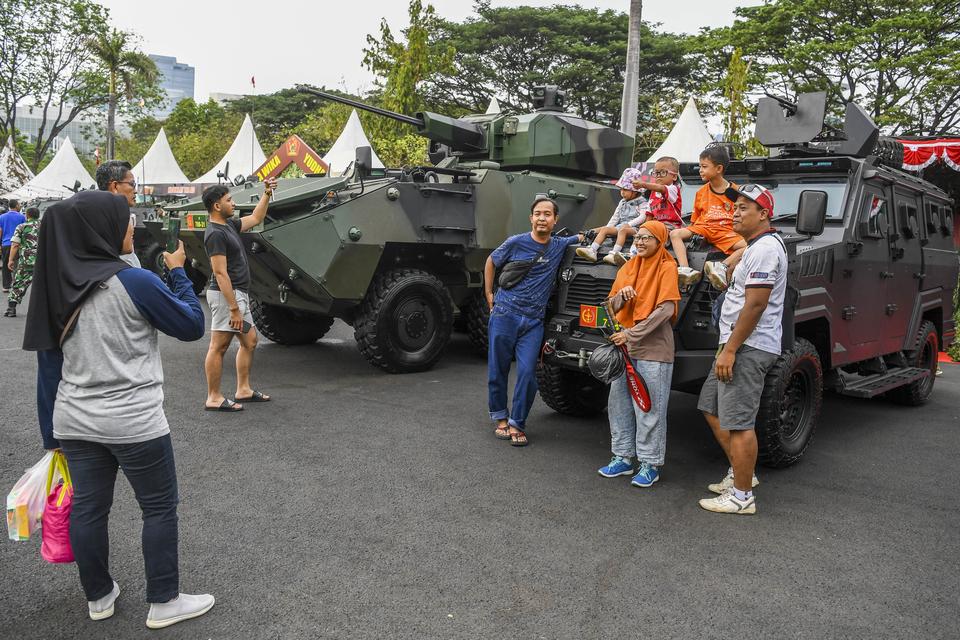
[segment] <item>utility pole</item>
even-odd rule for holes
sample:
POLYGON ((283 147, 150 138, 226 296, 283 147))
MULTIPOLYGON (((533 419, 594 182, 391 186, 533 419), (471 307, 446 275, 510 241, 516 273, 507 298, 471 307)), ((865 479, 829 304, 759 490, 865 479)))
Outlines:
POLYGON ((627 51, 623 94, 621 108, 621 132, 634 138, 636 137, 639 82, 639 56, 642 4, 642 0, 630 0, 630 6, 627 51))

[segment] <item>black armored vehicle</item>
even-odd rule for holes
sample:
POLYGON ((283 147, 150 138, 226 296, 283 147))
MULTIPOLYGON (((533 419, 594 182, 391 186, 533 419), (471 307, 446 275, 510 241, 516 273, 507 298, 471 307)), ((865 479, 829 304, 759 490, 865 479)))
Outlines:
MULTIPOLYGON (((939 352, 955 339, 952 300, 958 277, 958 256, 952 240, 954 203, 942 189, 900 170, 903 150, 898 142, 880 138, 878 129, 860 106, 848 104, 843 131, 824 125, 826 95, 802 94, 796 105, 770 97, 759 102, 756 135, 773 155, 732 162, 725 176, 736 183, 761 183, 773 191, 777 203, 774 225, 785 238, 789 259, 788 283, 800 293, 796 306, 784 311, 784 352, 767 377, 756 429, 763 464, 784 467, 798 460, 810 442, 818 420, 823 389, 861 398, 882 396, 909 406, 923 403, 933 390, 939 352)), ((560 281, 547 317, 543 360, 538 372, 542 399, 556 412, 584 416, 605 406, 607 387, 590 376, 585 364, 592 350, 606 340, 593 326, 600 305, 610 292, 617 267, 584 261, 571 248, 559 273, 560 281)), ((720 339, 710 311, 719 292, 704 279, 683 290, 675 332, 674 389, 697 393, 708 372, 720 339)), ((692 268, 723 255, 695 235, 687 247, 692 268)), ((682 164, 680 173, 688 191, 701 186, 696 164, 682 164)), ((692 191, 683 201, 693 203, 692 191)))

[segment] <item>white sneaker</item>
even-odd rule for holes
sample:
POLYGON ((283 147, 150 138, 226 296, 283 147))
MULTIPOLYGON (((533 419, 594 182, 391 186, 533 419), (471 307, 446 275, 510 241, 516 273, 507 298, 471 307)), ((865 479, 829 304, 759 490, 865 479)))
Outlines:
POLYGON ((694 284, 701 279, 701 273, 687 266, 678 266, 678 280, 680 286, 686 286, 694 284))
MULTIPOLYGON (((734 477, 732 469, 729 469, 727 475, 718 483, 709 484, 707 488, 709 491, 717 494, 721 494, 728 490, 732 490, 734 486, 734 477)), ((759 486, 759 481, 755 473, 752 477, 752 488, 759 486)))
POLYGON ((721 291, 728 289, 728 277, 727 279, 728 268, 725 263, 718 261, 707 261, 704 266, 704 272, 708 280, 713 287, 721 291))
POLYGON ((604 256, 603 262, 616 266, 621 266, 627 262, 627 258, 623 256, 622 252, 611 252, 604 256))
POLYGON ((736 497, 731 489, 714 498, 701 499, 699 502, 700 507, 706 510, 719 513, 726 513, 742 515, 751 515, 756 513, 755 497, 752 495, 745 500, 741 500, 736 497))
POLYGON ((146 627, 153 629, 163 628, 186 620, 201 616, 210 610, 216 604, 213 596, 209 594, 193 595, 180 593, 177 598, 165 603, 152 603, 146 621, 146 627))
POLYGON ((88 602, 89 617, 93 620, 102 620, 113 616, 115 609, 115 602, 121 592, 117 583, 113 580, 113 588, 109 594, 97 600, 88 602))
POLYGON ((598 262, 598 257, 596 251, 589 247, 580 247, 576 249, 576 255, 584 259, 594 262, 598 262))

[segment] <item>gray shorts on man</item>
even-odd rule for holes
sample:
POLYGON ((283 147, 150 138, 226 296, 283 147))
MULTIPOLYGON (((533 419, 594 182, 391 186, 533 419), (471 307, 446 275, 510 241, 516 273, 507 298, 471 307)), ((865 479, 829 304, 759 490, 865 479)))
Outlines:
POLYGON ((779 359, 777 355, 743 344, 737 352, 737 356, 733 369, 733 379, 729 382, 720 382, 716 376, 716 361, 712 366, 709 374, 701 390, 698 403, 698 410, 718 417, 720 426, 723 430, 746 430, 754 428, 758 412, 766 375, 770 368, 779 359))

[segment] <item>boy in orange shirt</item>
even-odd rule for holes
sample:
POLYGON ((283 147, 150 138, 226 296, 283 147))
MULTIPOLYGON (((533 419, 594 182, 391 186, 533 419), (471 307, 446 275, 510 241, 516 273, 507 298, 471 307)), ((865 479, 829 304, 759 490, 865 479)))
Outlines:
POLYGON ((680 286, 692 284, 700 280, 701 274, 689 267, 684 242, 695 234, 703 237, 719 250, 727 254, 727 258, 721 262, 708 262, 703 266, 709 282, 717 289, 726 289, 728 282, 727 274, 736 266, 747 246, 746 241, 733 230, 733 205, 737 196, 734 185, 724 178, 724 172, 730 161, 729 155, 725 148, 717 145, 710 145, 699 155, 700 175, 705 184, 697 191, 691 217, 691 224, 683 228, 672 230, 670 237, 678 265, 680 286))

